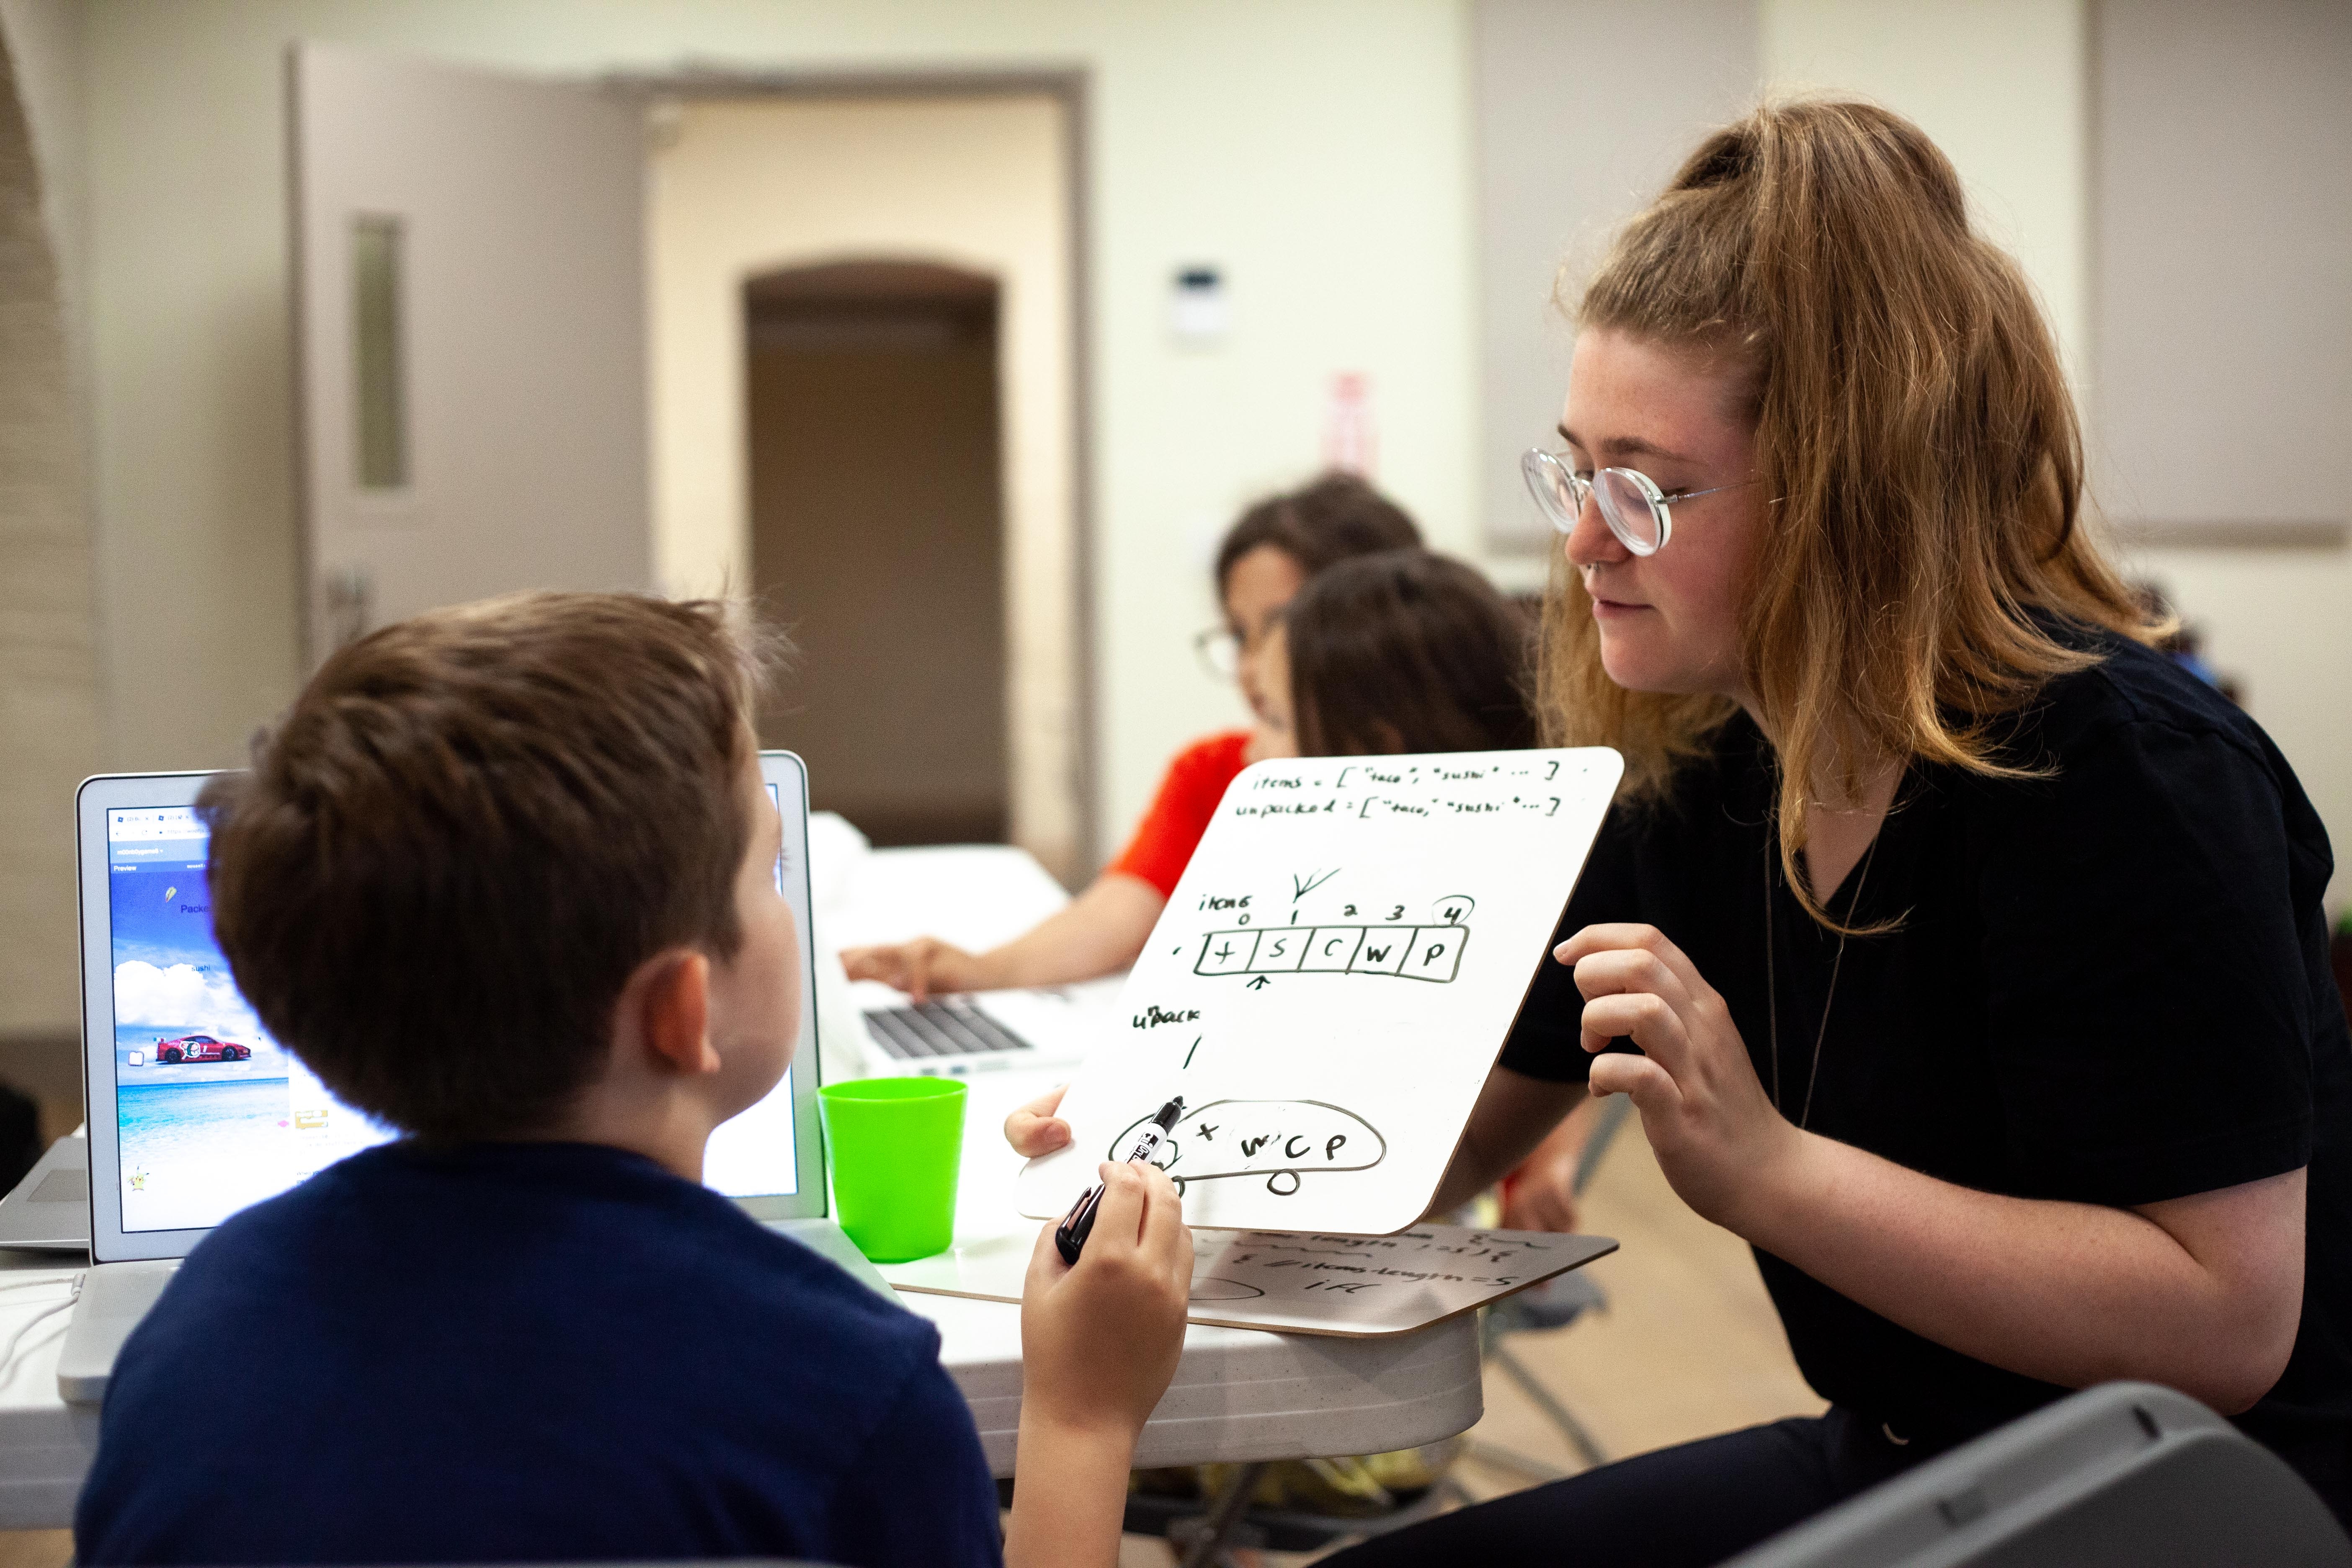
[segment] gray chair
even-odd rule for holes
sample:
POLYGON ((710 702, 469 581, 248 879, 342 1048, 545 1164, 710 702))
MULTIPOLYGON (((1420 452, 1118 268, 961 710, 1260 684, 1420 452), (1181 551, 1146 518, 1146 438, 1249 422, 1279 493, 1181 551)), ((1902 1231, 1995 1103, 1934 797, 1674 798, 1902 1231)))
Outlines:
POLYGON ((2352 1568, 2352 1542, 2319 1498, 2284 1462, 2196 1401, 2171 1390, 2138 1383, 2113 1383, 2076 1394, 1937 1458, 1731 1560, 1723 1568, 2132 1568, 2159 1563, 2168 1568, 2352 1568))

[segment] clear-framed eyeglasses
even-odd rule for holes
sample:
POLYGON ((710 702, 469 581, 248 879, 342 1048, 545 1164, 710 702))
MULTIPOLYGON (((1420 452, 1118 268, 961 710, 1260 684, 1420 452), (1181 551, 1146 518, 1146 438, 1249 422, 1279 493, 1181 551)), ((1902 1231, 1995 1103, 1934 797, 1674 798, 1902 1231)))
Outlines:
POLYGON ((1243 647, 1243 639, 1229 627, 1214 626, 1197 633, 1193 639, 1194 650, 1203 668, 1216 678, 1229 679, 1237 676, 1243 647))
POLYGON ((1571 533, 1588 499, 1597 501, 1601 516, 1615 538, 1633 554, 1648 557, 1664 547, 1672 534, 1672 505, 1759 482, 1753 479, 1699 490, 1664 491, 1643 473, 1626 468, 1604 468, 1589 479, 1577 473, 1565 455, 1531 448, 1523 455, 1520 467, 1529 490, 1557 532, 1571 533))

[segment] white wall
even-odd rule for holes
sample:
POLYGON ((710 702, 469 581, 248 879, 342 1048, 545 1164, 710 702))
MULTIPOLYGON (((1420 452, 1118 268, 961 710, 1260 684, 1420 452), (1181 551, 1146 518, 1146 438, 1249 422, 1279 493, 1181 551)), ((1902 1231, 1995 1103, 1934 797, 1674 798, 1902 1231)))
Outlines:
POLYGON ((1303 478, 1318 462, 1325 395, 1334 372, 1370 373, 1380 425, 1381 478, 1446 545, 1472 543, 1475 388, 1465 26, 1453 0, 1211 0, 1181 5, 1061 0, 910 0, 888 6, 612 0, 180 0, 163 5, 98 2, 89 16, 91 287, 99 416, 97 468, 116 691, 110 752, 126 766, 234 762, 250 728, 289 695, 298 677, 286 330, 280 49, 293 37, 325 38, 529 70, 585 74, 716 62, 750 68, 1085 66, 1092 74, 1088 184, 1098 774, 1108 836, 1115 841, 1144 803, 1166 756, 1189 737, 1239 717, 1230 692, 1193 668, 1186 639, 1213 614, 1204 568, 1217 531, 1248 498, 1303 478), (1198 259, 1220 264, 1231 280, 1235 329, 1221 348, 1180 349, 1164 326, 1164 294, 1173 268, 1198 259))
MULTIPOLYGON (((2017 253, 2043 299, 2086 404, 2098 396, 2096 346, 2092 341, 2089 262, 2094 245, 2090 148, 2092 47, 2085 0, 1952 0, 1934 5, 1878 4, 1874 0, 1760 0, 1767 77, 1776 88, 1818 86, 1861 92, 1917 120, 1956 162, 1983 225, 2017 253)), ((2204 630, 2212 662, 2243 679, 2248 705, 2293 764, 2327 826, 2340 867, 2352 860, 2352 555, 2342 549, 2137 548, 2120 552, 2126 568, 2160 582, 2185 616, 2204 630)), ((2330 896, 2337 906, 2352 890, 2352 874, 2339 869, 2330 896)), ((2194 213, 2193 193, 2182 193, 2183 214, 2194 213)))

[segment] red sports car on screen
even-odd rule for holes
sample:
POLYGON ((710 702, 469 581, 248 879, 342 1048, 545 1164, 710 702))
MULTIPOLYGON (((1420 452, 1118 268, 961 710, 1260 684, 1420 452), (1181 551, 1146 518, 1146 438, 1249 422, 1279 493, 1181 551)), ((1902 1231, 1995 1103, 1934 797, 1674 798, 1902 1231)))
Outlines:
POLYGON ((163 1064, 191 1062, 232 1061, 248 1059, 252 1054, 250 1047, 235 1043, 219 1041, 208 1036, 198 1034, 170 1039, 158 1039, 155 1051, 155 1060, 163 1064))

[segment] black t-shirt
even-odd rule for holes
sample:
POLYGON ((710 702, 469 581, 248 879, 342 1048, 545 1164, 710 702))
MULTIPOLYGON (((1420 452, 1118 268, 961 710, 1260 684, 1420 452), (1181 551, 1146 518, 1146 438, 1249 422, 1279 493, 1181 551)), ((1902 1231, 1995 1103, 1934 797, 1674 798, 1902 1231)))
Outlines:
MULTIPOLYGON (((1677 780, 1667 805, 1612 811, 1562 920, 1561 937, 1595 921, 1636 921, 1656 925, 1724 996, 1768 1091, 1776 1084, 1767 994, 1777 994, 1780 1103, 1790 1121, 1948 1182, 2021 1197, 2136 1205, 2243 1184, 2309 1165, 2305 1293, 2299 1337, 2285 1374, 2242 1424, 2306 1469, 2318 1453, 2352 1470, 2352 1037, 2332 975, 2321 900, 2333 867, 2326 833, 2287 763, 2255 723, 2163 656, 2121 639, 2082 637, 2103 662, 2048 682, 2036 704, 2004 725, 2003 755, 2046 776, 1999 778, 1914 763, 1866 862, 1832 895, 1831 909, 1853 925, 1901 919, 1893 933, 1849 940, 1822 1033, 1838 936, 1811 921, 1780 877, 1771 821, 1776 764, 1753 722, 1738 716, 1677 780), (1766 973, 1767 896, 1777 967, 1766 973)), ((1935 1441, 1974 1436, 2063 1392, 1930 1342, 1759 1250, 1758 1259, 1803 1373, 1822 1396, 1935 1441)), ((1580 1001, 1568 969, 1546 960, 1503 1053, 1502 1065, 1541 1079, 1583 1080, 1590 1060, 1577 1045, 1580 1001)), ((2340 1508, 2352 1502, 2352 1472, 2331 1489, 2340 1508)))

